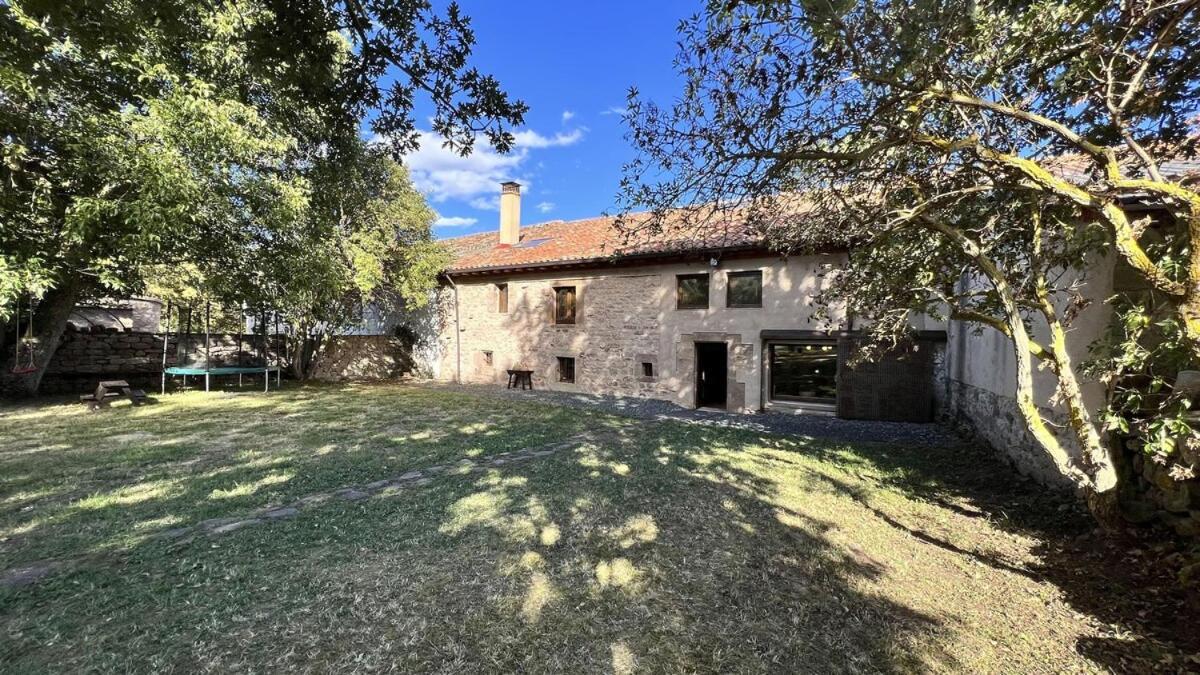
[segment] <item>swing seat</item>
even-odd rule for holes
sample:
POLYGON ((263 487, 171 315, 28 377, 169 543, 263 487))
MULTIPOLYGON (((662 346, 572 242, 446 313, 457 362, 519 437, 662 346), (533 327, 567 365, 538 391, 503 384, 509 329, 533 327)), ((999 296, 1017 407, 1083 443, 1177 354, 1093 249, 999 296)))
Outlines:
POLYGON ((30 374, 37 372, 38 368, 35 366, 29 366, 25 367, 18 367, 11 369, 10 373, 15 375, 19 375, 30 374))

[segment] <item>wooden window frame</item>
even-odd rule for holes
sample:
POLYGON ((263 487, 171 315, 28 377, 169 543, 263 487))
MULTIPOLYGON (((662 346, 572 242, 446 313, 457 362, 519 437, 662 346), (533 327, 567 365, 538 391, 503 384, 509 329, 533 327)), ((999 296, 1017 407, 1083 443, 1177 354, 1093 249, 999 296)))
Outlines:
POLYGON ((561 383, 575 384, 577 380, 577 363, 575 357, 557 356, 558 382, 561 383), (565 364, 569 364, 569 380, 567 377, 568 368, 564 368, 565 364))
POLYGON ((763 304, 763 275, 761 270, 746 270, 742 271, 732 271, 727 273, 726 278, 726 307, 731 308, 762 308, 763 304), (758 300, 756 304, 738 303, 734 303, 732 297, 732 280, 736 278, 750 278, 754 277, 758 279, 758 300))
POLYGON ((498 313, 506 314, 509 310, 509 287, 508 283, 497 283, 495 285, 497 292, 497 309, 498 313))
POLYGON ((711 297, 711 275, 706 272, 702 273, 676 274, 676 310, 707 309, 710 307, 711 297), (705 295, 704 304, 684 305, 681 292, 682 282, 686 279, 697 279, 702 277, 705 282, 705 295))
POLYGON ((578 321, 578 310, 579 306, 578 301, 579 294, 576 286, 565 286, 553 286, 554 295, 553 306, 553 317, 555 325, 575 325, 578 321), (572 299, 572 304, 570 320, 563 320, 559 311, 560 293, 569 292, 572 299))

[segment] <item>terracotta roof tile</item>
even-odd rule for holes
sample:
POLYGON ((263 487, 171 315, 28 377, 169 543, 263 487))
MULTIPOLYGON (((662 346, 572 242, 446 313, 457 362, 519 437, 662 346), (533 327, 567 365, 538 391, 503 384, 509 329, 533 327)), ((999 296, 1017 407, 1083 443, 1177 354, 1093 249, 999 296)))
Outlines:
MULTIPOLYGON (((622 257, 763 247, 763 238, 733 215, 713 220, 710 226, 712 235, 698 240, 692 227, 671 227, 686 210, 680 210, 667 217, 661 229, 643 232, 628 238, 616 229, 617 216, 608 216, 569 221, 558 220, 520 227, 520 243, 512 246, 500 246, 498 230, 441 240, 454 257, 447 271, 452 273, 556 265, 564 265, 622 257)), ((1081 155, 1068 154, 1043 161, 1049 170, 1079 184, 1093 180, 1091 159, 1081 155)), ((1177 160, 1163 163, 1160 169, 1170 178, 1187 182, 1200 177, 1200 160, 1177 160)), ((812 206, 802 198, 790 200, 792 214, 800 214, 812 206)), ((647 214, 628 215, 627 224, 635 226, 649 218, 647 214)), ((1128 158, 1122 158, 1123 164, 1131 164, 1128 158)))
MULTIPOLYGON (((660 232, 643 233, 628 239, 615 227, 618 217, 610 216, 570 221, 558 221, 522 226, 520 243, 510 246, 499 246, 499 230, 441 240, 455 259, 447 271, 460 272, 500 268, 536 266, 540 264, 565 264, 609 258, 695 251, 753 247, 762 244, 760 238, 733 222, 713 225, 713 236, 701 240, 681 229, 665 228, 660 232)), ((633 215, 630 222, 646 219, 645 215, 633 215)))

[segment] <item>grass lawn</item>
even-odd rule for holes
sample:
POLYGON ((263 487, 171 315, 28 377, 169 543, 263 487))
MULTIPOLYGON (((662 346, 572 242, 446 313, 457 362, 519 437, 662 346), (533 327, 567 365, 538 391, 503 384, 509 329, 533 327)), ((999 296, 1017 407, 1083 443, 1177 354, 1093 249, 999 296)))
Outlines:
POLYGON ((29 568, 51 571, 33 583, 0 585, 0 669, 7 672, 348 670, 581 672, 1076 671, 1187 663, 1186 648, 1125 621, 1137 591, 1070 546, 1087 522, 977 451, 835 444, 679 423, 639 421, 446 389, 391 384, 294 388, 271 394, 170 394, 152 405, 88 414, 81 406, 46 403, 0 409, 0 572, 29 568), (455 467, 357 500, 330 498, 287 517, 218 535, 163 536, 214 518, 245 518, 259 510, 436 466, 455 467), (528 448, 557 450, 525 461, 493 461, 528 448))

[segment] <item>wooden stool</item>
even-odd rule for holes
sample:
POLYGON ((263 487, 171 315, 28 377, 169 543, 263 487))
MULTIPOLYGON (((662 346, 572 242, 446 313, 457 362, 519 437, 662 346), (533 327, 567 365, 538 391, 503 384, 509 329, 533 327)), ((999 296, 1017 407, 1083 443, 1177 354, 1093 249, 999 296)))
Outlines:
POLYGON ((511 389, 519 387, 523 390, 527 389, 532 390, 532 370, 511 369, 507 371, 509 377, 507 388, 511 389))

